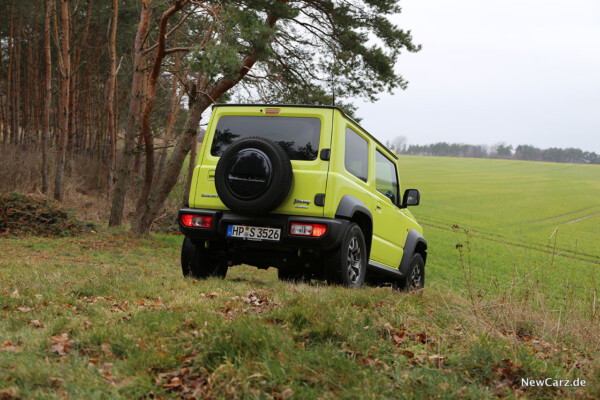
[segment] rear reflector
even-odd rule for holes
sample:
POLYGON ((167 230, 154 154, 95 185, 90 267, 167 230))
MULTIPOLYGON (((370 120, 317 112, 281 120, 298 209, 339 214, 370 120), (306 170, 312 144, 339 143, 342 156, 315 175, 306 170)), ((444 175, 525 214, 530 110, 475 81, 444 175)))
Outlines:
POLYGON ((266 109, 265 112, 265 114, 279 114, 280 110, 276 109, 266 109))
POLYGON ((293 235, 304 236, 319 237, 325 234, 326 230, 327 230, 327 226, 322 224, 310 224, 292 223, 290 229, 290 234, 293 235))
POLYGON ((184 225, 188 227, 211 228, 213 221, 213 217, 209 216, 189 214, 181 214, 181 220, 184 225))

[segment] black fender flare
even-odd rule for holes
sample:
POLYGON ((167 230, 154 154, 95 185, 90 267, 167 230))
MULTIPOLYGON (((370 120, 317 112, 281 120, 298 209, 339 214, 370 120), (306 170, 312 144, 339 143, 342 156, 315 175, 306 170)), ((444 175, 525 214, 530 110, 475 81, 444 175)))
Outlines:
POLYGON ((404 250, 399 269, 403 276, 406 276, 410 267, 410 262, 413 256, 416 252, 420 253, 423 257, 423 261, 426 262, 427 254, 426 252, 427 248, 427 242, 423 236, 417 231, 412 228, 408 233, 404 248, 404 250))
POLYGON ((370 254, 372 240, 373 226, 373 219, 372 214, 368 207, 359 199, 351 195, 346 194, 341 199, 339 203, 334 217, 349 220, 357 222, 363 231, 367 248, 367 253, 370 254))
POLYGON ((357 210, 367 215, 372 224, 372 214, 365 204, 362 201, 351 195, 346 194, 341 199, 335 214, 335 217, 338 218, 351 219, 354 215, 357 210))

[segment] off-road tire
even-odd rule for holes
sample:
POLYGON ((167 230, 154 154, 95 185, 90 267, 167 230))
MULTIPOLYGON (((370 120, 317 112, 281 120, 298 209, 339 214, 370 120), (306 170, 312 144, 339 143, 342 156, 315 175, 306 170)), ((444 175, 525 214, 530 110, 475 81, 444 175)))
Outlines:
POLYGON ((425 264, 422 255, 418 253, 416 253, 412 256, 406 276, 392 283, 395 290, 408 291, 423 289, 425 284, 425 264))
POLYGON ((217 277, 224 278, 227 273, 228 267, 227 263, 220 258, 218 253, 218 249, 214 248, 205 248, 202 242, 196 243, 189 238, 185 237, 182 245, 181 260, 182 272, 185 277, 192 277, 196 279, 205 279, 211 277, 217 277))
MULTIPOLYGON (((215 186, 220 199, 230 210, 247 215, 264 215, 278 207, 287 196, 291 188, 293 177, 293 172, 290 158, 286 151, 277 143, 262 137, 249 137, 234 143, 223 152, 217 164, 215 174, 215 186), (228 180, 232 179, 230 171, 239 153, 245 150, 257 150, 262 155, 266 156, 270 162, 269 185, 257 197, 249 199, 241 198, 234 193, 229 185, 228 180)), ((237 177, 233 179, 241 179, 237 177)))
POLYGON ((358 288, 362 286, 365 280, 367 265, 367 253, 364 235, 358 224, 354 223, 350 223, 346 229, 340 246, 330 253, 326 264, 327 280, 329 284, 339 284, 347 287, 358 288))

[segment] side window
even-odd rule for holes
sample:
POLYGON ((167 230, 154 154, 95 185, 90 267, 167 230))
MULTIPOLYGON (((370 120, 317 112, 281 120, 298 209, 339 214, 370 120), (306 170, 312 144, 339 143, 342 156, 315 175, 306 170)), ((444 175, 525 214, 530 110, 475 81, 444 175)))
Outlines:
POLYGON ((378 150, 376 152, 376 190, 388 198, 396 205, 398 204, 398 186, 396 165, 385 156, 378 150))
POLYGON ((366 140, 361 137, 350 128, 346 128, 345 143, 345 166, 346 170, 360 179, 366 182, 368 177, 368 144, 366 140))

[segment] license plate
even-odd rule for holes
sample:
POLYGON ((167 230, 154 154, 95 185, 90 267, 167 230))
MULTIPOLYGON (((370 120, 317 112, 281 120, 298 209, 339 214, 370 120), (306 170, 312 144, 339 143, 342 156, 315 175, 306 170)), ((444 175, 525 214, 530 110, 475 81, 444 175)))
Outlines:
POLYGON ((228 225, 227 237, 240 238, 248 240, 259 241, 279 241, 281 236, 281 229, 275 228, 258 227, 254 226, 234 225, 228 225))

